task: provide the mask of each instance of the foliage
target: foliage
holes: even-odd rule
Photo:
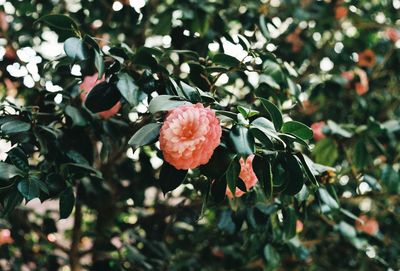
[[[400,35],[394,27],[398,22],[400,3],[396,1],[309,1],[305,0],[265,1],[167,1],[147,0],[142,7],[138,1],[33,1],[3,1],[0,14],[3,55],[0,64],[0,90],[3,94],[0,119],[0,137],[9,149],[0,164],[1,227],[10,229],[12,240],[1,242],[0,255],[8,261],[11,269],[52,270],[67,266],[72,270],[292,270],[374,270],[399,269],[399,235],[399,139],[400,123],[398,73]],[[169,111],[180,106],[201,103],[215,112],[222,126],[221,142],[207,164],[188,170],[179,170],[164,161],[158,142],[160,130]],[[248,190],[240,177],[240,159],[252,155],[258,185]],[[64,49],[59,56],[50,56],[45,46],[51,39]],[[86,78],[96,74],[98,81],[86,96],[81,94]],[[226,190],[247,192],[241,197],[227,198]],[[49,208],[44,212],[36,211],[38,199]],[[106,114],[117,105],[118,114]]]

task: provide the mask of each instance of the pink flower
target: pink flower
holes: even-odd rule
[[[370,49],[366,49],[363,51],[358,53],[358,58],[359,56],[358,62],[359,66],[363,67],[367,67],[369,68],[373,67],[376,63],[376,56],[374,52]]]
[[[2,31],[7,32],[8,28],[9,28],[9,24],[6,17],[6,13],[2,11],[0,11],[0,30],[4,30]]]
[[[11,234],[10,230],[6,229],[2,229],[4,230],[0,230],[0,246],[6,244],[12,244],[14,241],[11,236]]]
[[[385,33],[388,39],[389,39],[393,42],[396,43],[400,38],[400,34],[398,30],[392,27],[390,27],[385,30]]]
[[[356,222],[355,226],[358,231],[364,232],[370,235],[375,235],[378,233],[379,229],[379,225],[376,219],[367,217],[366,215],[362,215],[358,217],[365,223],[363,225],[360,221],[356,221]]]
[[[96,73],[91,76],[85,76],[83,81],[80,86],[81,94],[80,94],[82,102],[84,102],[85,101],[88,94],[90,92],[94,86],[106,80],[104,75],[101,79],[98,79],[98,74]],[[121,103],[119,102],[118,102],[111,108],[105,111],[100,112],[96,113],[101,117],[105,119],[109,118],[117,114],[121,107]]]
[[[324,121],[320,121],[320,122],[313,123],[311,126],[311,128],[313,132],[313,136],[315,141],[318,141],[325,138],[326,137],[324,133],[323,134],[323,129],[325,125],[325,123]]]
[[[159,140],[161,149],[163,153],[165,161],[166,161],[178,169],[191,169],[207,163],[210,159],[216,147],[219,145],[222,132],[219,121],[216,117],[214,112],[210,108],[206,108],[200,103],[193,105],[182,105],[170,111],[161,128]]]
[[[254,172],[252,165],[252,162],[255,156],[251,155],[247,157],[246,161],[245,162],[243,158],[240,158],[239,163],[240,161],[241,170],[239,176],[239,177],[244,183],[246,187],[246,190],[248,190],[255,186],[258,181],[257,177]],[[236,187],[235,194],[236,197],[241,197],[245,192]],[[226,194],[229,198],[233,199],[233,195],[228,186],[226,190]]]
[[[368,78],[366,72],[362,69],[356,69],[355,71],[356,75],[358,75],[360,81],[355,84],[355,88],[358,95],[362,95],[369,91],[369,83]]]
[[[336,20],[339,20],[347,16],[348,12],[348,11],[347,7],[343,6],[339,6],[335,7],[335,16]]]
[[[301,233],[303,231],[304,227],[304,226],[301,220],[297,219],[296,222],[296,233]]]

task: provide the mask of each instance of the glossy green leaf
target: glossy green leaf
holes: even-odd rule
[[[247,156],[253,153],[254,151],[254,139],[250,134],[248,128],[245,127],[241,125],[237,125],[233,126],[229,134],[229,138],[236,153],[240,155]]]
[[[70,187],[69,187],[63,191],[60,195],[59,208],[60,215],[60,219],[64,219],[69,217],[74,207],[75,203],[75,196],[72,188]]]
[[[167,111],[182,105],[187,105],[192,104],[189,102],[180,100],[180,98],[176,96],[166,95],[161,95],[152,99],[150,103],[149,104],[149,112],[153,114],[154,114],[161,111]]]
[[[268,100],[260,97],[261,98],[259,98],[262,104],[265,108],[269,114],[276,130],[279,131],[281,128],[283,124],[283,120],[282,115],[277,106],[272,103]]]
[[[286,170],[287,186],[285,190],[285,193],[291,195],[296,195],[302,189],[304,182],[303,173],[300,166],[298,161],[294,155],[288,154],[286,157]]]
[[[101,112],[111,109],[116,103],[120,101],[121,95],[117,87],[110,83],[106,82],[102,82],[93,87],[87,96],[85,101],[85,105],[90,111],[94,113]]]
[[[141,96],[141,93],[138,87],[135,83],[132,77],[126,73],[120,73],[118,76],[117,87],[119,90],[122,96],[128,101],[131,106],[135,106],[139,104]]]
[[[136,149],[142,146],[148,145],[156,142],[159,136],[160,129],[162,125],[161,123],[150,123],[140,128],[131,138],[128,144],[134,149]]]
[[[304,140],[308,140],[312,138],[313,136],[313,132],[311,128],[304,124],[296,121],[289,121],[284,123],[281,129],[282,132],[285,133],[293,134],[299,137]]]
[[[28,202],[29,201],[33,199],[39,197],[40,194],[39,187],[38,183],[33,180],[28,180],[24,179],[19,182],[17,187],[20,192],[25,198]]]
[[[226,173],[226,179],[228,188],[229,188],[233,195],[235,195],[240,171],[240,166],[239,162],[238,157],[235,157],[231,162]]]
[[[180,186],[183,182],[187,174],[187,170],[179,170],[175,168],[175,167],[164,161],[164,162],[161,168],[160,175],[159,183],[162,191],[165,194],[175,189]]]
[[[238,59],[232,56],[226,54],[220,53],[218,54],[216,54],[213,58],[213,62],[218,65],[221,65],[231,67],[239,66],[240,62]]]
[[[24,174],[20,169],[15,166],[14,165],[2,162],[0,162],[0,180],[3,180],[7,181],[12,178],[16,176],[23,176]]]
[[[18,168],[25,173],[28,173],[30,169],[28,160],[27,156],[23,150],[19,147],[13,147],[8,153],[8,159]]]
[[[11,120],[1,125],[0,129],[2,133],[9,135],[25,132],[29,131],[31,128],[31,124],[29,123],[18,120]]]
[[[83,40],[82,40],[78,38],[72,37],[68,39],[67,39],[64,44],[64,50],[66,54],[71,60],[76,61],[81,61],[85,60],[89,58],[89,49]]]

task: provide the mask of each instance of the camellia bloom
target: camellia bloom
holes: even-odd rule
[[[355,78],[355,76],[358,76],[359,81],[358,81],[354,83],[354,87],[358,95],[362,95],[368,92],[369,88],[369,82],[367,74],[363,69],[357,69],[354,71],[347,71],[342,73],[341,76],[348,81],[347,85],[346,86],[347,88],[351,88],[352,84],[350,83],[353,82]]]
[[[6,16],[5,12],[0,11],[0,30],[4,30],[2,31],[7,32],[9,27],[9,24],[6,18]]]
[[[206,108],[200,103],[193,105],[182,105],[170,111],[161,128],[159,140],[161,149],[165,160],[178,169],[191,169],[207,163],[210,159],[216,147],[220,144],[220,140],[222,132],[219,121],[216,117],[214,112],[210,108]]]
[[[325,123],[324,121],[320,121],[320,122],[313,123],[311,126],[313,133],[314,140],[318,141],[325,138],[326,137],[324,133],[323,134],[323,129],[325,125]]]
[[[376,56],[374,52],[370,49],[367,49],[362,52],[358,53],[358,58],[359,56],[358,63],[359,65],[363,67],[372,67],[375,65],[376,61]]]
[[[81,99],[83,103],[85,101],[87,96],[94,86],[101,82],[105,81],[105,77],[104,76],[100,79],[98,79],[98,74],[96,73],[91,76],[86,76],[80,86],[81,94]],[[121,103],[119,102],[118,102],[111,108],[105,111],[100,112],[96,113],[101,117],[105,119],[109,118],[117,114],[121,107]]]
[[[339,6],[335,7],[335,17],[338,21],[339,20],[347,16],[348,12],[348,11],[347,7],[343,6]]]
[[[356,221],[356,222],[355,226],[358,231],[364,232],[370,235],[375,235],[378,233],[379,229],[379,225],[377,221],[373,218],[370,218],[365,215],[362,215],[358,218],[364,222],[364,224],[363,225],[360,221]]]
[[[399,39],[400,41],[400,34],[398,30],[392,27],[385,29],[385,33],[388,39],[389,39],[393,42],[396,43]]]
[[[297,219],[296,222],[296,233],[301,233],[303,231],[304,227],[304,226],[301,220]]]
[[[0,230],[0,246],[6,244],[12,244],[14,242],[11,236],[11,234],[10,230],[6,229],[2,229],[4,230]]]
[[[296,53],[300,51],[301,50],[303,46],[303,42],[300,37],[301,29],[302,28],[296,28],[294,32],[290,33],[286,38],[286,41],[292,45],[292,52]]]
[[[239,160],[241,168],[240,172],[239,177],[244,183],[246,188],[246,190],[248,190],[255,186],[258,181],[257,177],[254,172],[252,164],[253,160],[255,156],[251,155],[247,157],[246,161],[242,158]],[[237,197],[241,197],[245,192],[236,187],[235,196]],[[228,186],[226,190],[226,194],[229,198],[233,198],[233,195]]]

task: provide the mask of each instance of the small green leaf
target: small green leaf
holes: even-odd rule
[[[235,195],[240,171],[240,163],[239,165],[238,157],[235,157],[231,162],[226,173],[226,176],[227,184],[229,188],[233,195]]]
[[[132,77],[130,76],[126,73],[120,73],[118,76],[117,88],[118,88],[122,96],[128,101],[131,106],[135,106],[139,104],[140,100],[141,94],[138,87],[135,83]]]
[[[160,175],[160,179],[159,181],[161,189],[163,192],[165,194],[175,189],[180,186],[183,182],[187,174],[187,170],[179,170],[174,167],[168,163],[164,161],[164,163],[161,168]]]
[[[353,161],[357,168],[362,169],[368,165],[370,160],[370,157],[367,149],[365,140],[359,140],[356,144],[354,150],[354,157]]]
[[[13,147],[8,153],[8,157],[14,165],[24,172],[24,173],[28,173],[30,169],[29,166],[27,155],[25,153],[20,147]]]
[[[333,139],[329,138],[325,138],[317,142],[312,152],[315,157],[315,161],[318,163],[323,164],[330,166],[334,164],[338,157],[338,152],[337,147]]]
[[[193,87],[189,85],[182,81],[181,80],[180,85],[182,90],[186,98],[192,102],[200,102],[201,100],[200,94],[199,93],[196,88]]]
[[[1,125],[0,129],[2,132],[3,133],[8,135],[20,133],[29,131],[31,128],[31,124],[29,123],[18,120],[11,120]]]
[[[86,121],[83,117],[78,109],[70,105],[67,105],[65,108],[65,114],[72,119],[73,126],[84,126],[86,125]]]
[[[337,201],[333,198],[325,188],[320,187],[318,190],[318,194],[320,197],[320,198],[322,201],[323,202],[332,209],[339,209],[339,205]]]
[[[150,103],[149,104],[149,112],[153,114],[154,114],[161,111],[167,111],[182,105],[190,105],[191,103],[186,101],[182,101],[178,96],[165,95],[161,95],[152,99]]]
[[[225,54],[221,53],[214,55],[213,60],[214,64],[228,66],[228,67],[232,67],[239,66],[240,62],[238,59],[232,56]]]
[[[69,187],[63,191],[60,195],[59,207],[60,213],[60,219],[64,219],[69,217],[74,207],[75,203],[75,196],[71,187]]]
[[[103,58],[100,52],[96,50],[95,49],[95,54],[94,63],[96,68],[98,72],[98,80],[99,80],[103,77],[105,70],[105,66]]]
[[[150,123],[140,128],[130,139],[128,144],[134,149],[136,149],[142,146],[148,145],[156,142],[158,138],[160,129],[162,125],[161,123]]]
[[[265,108],[269,114],[271,118],[275,128],[278,132],[281,128],[283,123],[283,120],[282,115],[277,106],[270,102],[269,100],[259,97],[260,100],[262,104]]]
[[[40,193],[39,191],[39,187],[38,183],[33,180],[28,180],[22,179],[18,184],[18,189],[23,196],[24,196],[27,201],[29,201],[35,198],[39,197]]]
[[[85,101],[85,105],[90,111],[94,113],[101,112],[111,109],[114,105],[118,103],[121,97],[121,95],[117,87],[111,83],[105,82],[101,82],[92,88],[92,89],[88,94]]]
[[[283,213],[283,218],[284,236],[287,241],[288,240],[292,238],[296,235],[296,224],[297,218],[295,210],[291,207],[290,207],[283,209],[282,215]]]
[[[285,133],[293,134],[299,137],[304,140],[308,140],[312,138],[313,136],[313,132],[311,128],[304,124],[296,121],[289,121],[284,123],[281,129],[282,132]]]
[[[77,29],[78,27],[76,22],[71,18],[67,16],[58,14],[50,14],[42,17],[37,20],[38,22],[42,22],[49,26],[49,27],[65,31],[73,31]]]
[[[296,195],[302,189],[304,182],[303,174],[300,166],[298,161],[294,155],[288,154],[286,157],[286,170],[287,186],[284,192],[287,194],[292,195]]]
[[[263,252],[266,263],[266,265],[271,269],[269,270],[273,270],[276,268],[280,265],[280,257],[277,251],[269,244],[267,244],[264,248]]]
[[[15,166],[7,163],[1,162],[0,163],[0,180],[4,180],[7,181],[12,178],[16,176],[23,176],[24,174],[22,171]]]
[[[241,125],[237,125],[233,126],[229,134],[229,138],[234,148],[236,153],[244,156],[248,156],[254,152],[254,139],[250,134],[248,128],[245,127]]]
[[[87,46],[84,42],[83,40],[73,37],[71,37],[66,40],[64,44],[64,50],[66,54],[71,60],[76,61],[82,61],[88,59],[89,55],[89,50]]]

